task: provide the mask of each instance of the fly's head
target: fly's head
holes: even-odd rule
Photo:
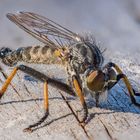
[[[86,83],[89,90],[93,92],[103,92],[103,91],[111,89],[116,83],[117,77],[116,73],[112,68],[111,70],[107,71],[109,70],[105,71],[99,70],[95,70],[88,74],[86,78]]]

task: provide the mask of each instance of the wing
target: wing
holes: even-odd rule
[[[40,41],[52,47],[56,48],[61,47],[67,43],[72,42],[78,42],[83,39],[82,38],[82,37],[75,33],[71,31],[49,19],[40,15],[34,13],[28,12],[20,12],[17,14],[7,14],[8,19],[9,19],[16,24],[25,31],[30,34],[34,37],[38,39]]]

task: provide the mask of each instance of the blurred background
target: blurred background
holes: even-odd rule
[[[112,52],[117,52],[115,51],[130,53],[133,55],[140,52],[140,0],[23,0],[0,0],[0,46],[6,46],[10,47],[15,48],[21,47],[29,45],[34,45],[39,42],[26,33],[20,29],[14,24],[6,18],[6,14],[10,12],[11,13],[15,13],[18,11],[29,11],[38,13],[47,17],[75,32],[81,33],[85,33],[85,32],[93,34],[98,44],[104,48],[106,48]]]

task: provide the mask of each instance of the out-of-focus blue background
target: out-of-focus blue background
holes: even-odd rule
[[[20,29],[6,18],[6,13],[10,12],[14,13],[18,11],[28,11],[35,12],[39,14],[43,15],[68,28],[75,32],[84,32],[92,33],[95,37],[100,46],[107,48],[124,52],[128,51],[128,52],[132,51],[136,52],[140,51],[140,1],[138,0],[0,0],[0,46],[8,46],[16,48],[23,46],[39,43],[29,35]]]

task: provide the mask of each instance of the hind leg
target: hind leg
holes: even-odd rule
[[[48,95],[48,84],[46,80],[44,83],[44,108],[45,112],[42,118],[37,122],[33,124],[28,126],[28,127],[24,129],[24,132],[31,132],[34,130],[31,128],[34,128],[38,126],[45,121],[45,118],[46,120],[49,114],[49,108]]]
[[[14,69],[6,80],[2,87],[0,91],[0,99],[3,96],[11,81],[17,72],[18,70],[23,71],[23,72],[28,74],[36,78],[37,79],[38,79],[44,83],[44,108],[45,112],[42,118],[36,123],[31,125],[25,129],[24,130],[24,131],[28,131],[32,132],[33,128],[37,127],[38,126],[42,123],[43,123],[46,118],[47,118],[49,114],[48,99],[48,84],[52,84],[51,85],[60,89],[71,95],[75,96],[75,94],[71,87],[70,87],[64,83],[61,82],[55,79],[50,78],[43,74],[39,72],[32,68],[22,65],[19,66],[15,68]]]

